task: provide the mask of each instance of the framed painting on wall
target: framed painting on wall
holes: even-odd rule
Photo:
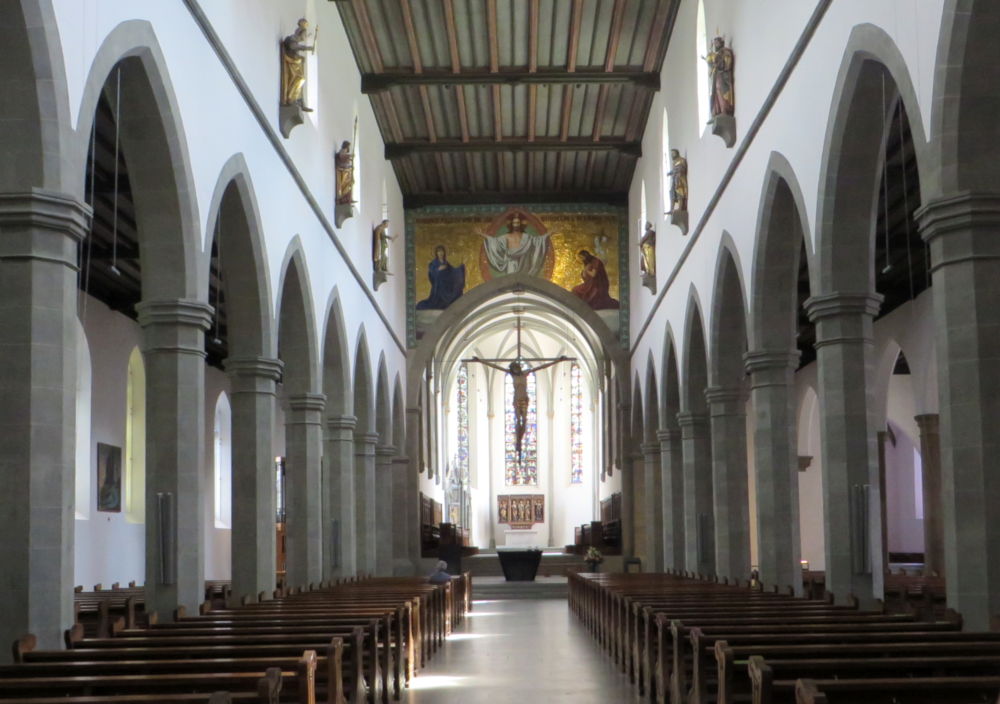
[[[121,512],[122,483],[122,448],[102,443],[97,443],[97,484],[98,488],[97,501],[97,510],[105,512]]]

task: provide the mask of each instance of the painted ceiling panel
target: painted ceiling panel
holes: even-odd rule
[[[678,0],[336,0],[386,147],[386,156],[393,161],[407,204],[497,202],[505,193],[520,198],[625,201],[643,131],[678,6]]]

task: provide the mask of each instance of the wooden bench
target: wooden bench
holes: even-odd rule
[[[841,679],[800,679],[794,683],[796,704],[938,704],[945,702],[952,704],[980,704],[997,702],[1000,689],[1000,677],[986,677],[922,678]]]

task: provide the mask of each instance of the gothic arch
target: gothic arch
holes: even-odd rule
[[[705,340],[702,308],[696,290],[692,286],[689,298],[686,316],[684,354],[682,358],[681,391],[681,404],[684,411],[707,414],[707,402],[704,394],[709,384],[707,361],[707,349]]]
[[[83,188],[72,189],[73,168],[67,170],[65,160],[69,143],[70,112],[56,21],[50,0],[14,0],[0,4],[0,41],[5,57],[0,68],[0,80],[7,98],[3,104],[4,129],[0,136],[0,192],[25,192],[34,187],[82,194]]]
[[[351,378],[351,359],[347,344],[347,334],[338,290],[334,288],[328,301],[324,329],[324,336],[322,357],[323,371],[322,375],[324,392],[327,398],[326,407],[328,416],[346,416],[351,414],[353,402],[353,386]]]
[[[922,190],[926,189],[928,145],[924,134],[920,108],[905,61],[892,39],[882,30],[869,23],[855,26],[849,38],[837,79],[826,136],[820,173],[817,215],[818,288],[820,293],[865,293],[874,291],[874,231],[878,189],[884,151],[884,123],[891,115],[891,105],[898,94],[909,118]],[[883,111],[883,84],[885,107]]]
[[[384,352],[380,354],[377,371],[375,394],[375,429],[379,436],[379,445],[391,445],[393,436],[392,419],[392,406],[390,400],[390,389]]]
[[[201,242],[193,178],[180,109],[152,26],[146,21],[135,20],[122,23],[109,33],[96,54],[83,91],[74,145],[70,158],[74,192],[82,193],[92,128],[100,95],[116,66],[122,69],[122,101],[120,134],[123,156],[129,160],[129,171],[140,239],[140,260],[142,268],[142,298],[146,301],[181,298],[203,300],[206,292],[199,287],[208,279],[197,275],[197,260]]]
[[[218,248],[220,272],[225,295],[228,330],[229,358],[274,357],[277,350],[271,311],[271,299],[267,263],[257,202],[243,154],[236,154],[229,159],[221,170],[210,202],[203,272],[205,284],[204,294],[207,298],[209,269],[214,245]]]
[[[815,277],[805,202],[796,176],[790,164],[781,153],[772,152],[767,169],[758,212],[757,232],[752,273],[749,324],[750,349],[758,350],[794,351],[798,309],[797,292],[797,278],[800,266],[799,257],[804,245],[811,279]]]
[[[305,393],[317,393],[320,388],[317,355],[316,332],[314,326],[315,319],[306,264],[300,241],[297,235],[290,245],[286,257],[279,289],[280,293],[277,303],[278,317],[278,356],[284,363],[283,386],[286,395],[297,395]]]
[[[709,356],[710,364],[710,382],[714,387],[741,388],[745,376],[743,356],[747,348],[747,313],[741,267],[735,245],[729,233],[724,232],[717,260],[712,309]]]
[[[358,333],[354,364],[353,405],[353,413],[357,420],[356,435],[374,433],[376,432],[375,394],[370,357],[364,326],[362,325]]]

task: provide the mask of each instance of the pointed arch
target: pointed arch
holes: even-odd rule
[[[874,291],[874,232],[879,183],[884,152],[885,124],[890,118],[894,99],[899,96],[908,115],[922,190],[926,188],[928,151],[920,109],[905,61],[894,42],[883,30],[870,24],[855,26],[850,36],[838,76],[831,109],[832,118],[827,129],[820,175],[817,221],[818,282],[820,293],[840,292],[863,293]]]
[[[228,337],[227,338],[229,358],[273,357],[277,354],[270,303],[271,297],[264,240],[256,198],[245,159],[242,154],[234,154],[220,171],[209,207],[207,223],[208,232],[204,270],[205,291],[208,290],[208,273],[213,253],[218,256],[219,274],[223,288]]]
[[[362,324],[358,334],[355,353],[353,395],[353,409],[357,422],[355,433],[360,434],[376,433],[375,392],[373,382],[371,360],[364,327]]]
[[[647,359],[645,378],[645,410],[643,442],[653,443],[658,441],[656,434],[660,427],[660,404],[658,398],[658,386],[654,359],[651,350]]]
[[[694,413],[703,414],[707,413],[707,402],[705,396],[705,391],[709,383],[707,363],[707,350],[705,339],[702,309],[697,292],[692,285],[686,315],[683,366],[681,378],[681,400],[683,410]]]
[[[126,402],[126,429],[123,485],[125,494],[124,507],[127,521],[134,523],[145,523],[146,503],[145,481],[146,475],[146,413],[147,401],[145,364],[139,348],[135,346],[129,357],[127,369]]]
[[[390,400],[390,389],[384,351],[379,357],[377,372],[375,394],[375,429],[379,436],[379,445],[391,445],[393,437],[392,418],[392,406]]]
[[[397,373],[394,379],[393,385],[392,406],[392,444],[395,449],[397,454],[401,455],[405,454],[405,418],[406,414],[405,399],[399,374]]]
[[[278,356],[284,364],[283,384],[286,395],[298,395],[318,392],[320,388],[316,334],[314,324],[315,318],[307,267],[300,240],[297,235],[290,244],[286,255],[277,304],[278,331],[277,340]]]
[[[716,264],[712,312],[709,357],[711,366],[709,379],[713,387],[740,388],[745,376],[743,356],[747,349],[747,315],[745,289],[743,282],[742,269],[735,244],[728,232],[724,232]]]
[[[659,415],[661,423],[661,429],[670,430],[677,428],[677,415],[681,410],[680,393],[680,379],[677,349],[672,328],[668,325],[664,338],[664,350],[662,358],[662,366],[660,375],[661,389],[658,396],[661,406]]]
[[[329,416],[346,416],[351,414],[353,402],[353,386],[351,378],[351,357],[348,350],[347,335],[339,293],[335,286],[330,295],[324,325],[323,358],[323,391],[327,398],[326,407]]]
[[[772,152],[767,168],[758,213],[757,233],[752,271],[749,332],[751,350],[770,349],[789,352],[794,349],[798,313],[798,277],[801,265],[800,256],[805,251],[810,280],[815,280],[814,265],[810,245],[812,241],[806,216],[805,203],[796,175],[787,159],[779,152]]]
[[[70,171],[75,191],[82,193],[92,129],[98,102],[107,82],[114,77],[117,83],[117,68],[121,69],[121,109],[120,136],[122,153],[129,165],[129,176],[136,213],[142,280],[143,300],[193,299],[204,300],[207,291],[201,287],[207,279],[198,275],[198,254],[201,245],[193,178],[181,113],[166,67],[166,62],[151,24],[140,19],[122,22],[109,33],[95,55],[82,95]]]

